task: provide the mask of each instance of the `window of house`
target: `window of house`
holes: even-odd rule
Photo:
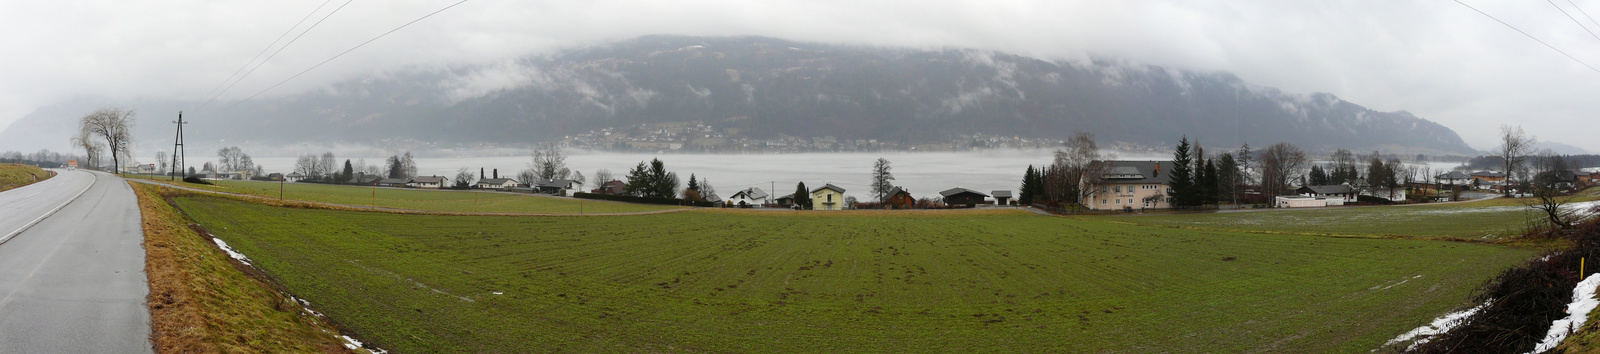
[[[1102,205],[1104,205],[1108,204],[1109,200],[1106,200],[1102,199]]]
[[[1113,191],[1117,193],[1121,193],[1122,191],[1122,190],[1121,186],[1115,186],[1114,188],[1113,186]]]

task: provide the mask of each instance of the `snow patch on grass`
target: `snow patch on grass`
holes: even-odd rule
[[[1578,284],[1573,291],[1573,300],[1567,307],[1568,317],[1554,321],[1544,338],[1530,353],[1542,353],[1558,346],[1567,336],[1582,327],[1586,321],[1588,313],[1600,305],[1600,299],[1595,299],[1596,287],[1600,285],[1600,273],[1588,277]]]
[[[1492,300],[1481,305],[1465,310],[1447,314],[1437,318],[1429,324],[1414,329],[1386,342],[1384,346],[1388,346],[1409,341],[1414,341],[1407,349],[1407,351],[1413,350],[1419,345],[1426,343],[1433,336],[1438,334],[1447,332],[1452,328],[1460,324],[1462,320],[1471,316],[1481,310],[1492,304]]]
[[[253,266],[250,259],[241,253],[240,253],[228,246],[226,242],[212,235],[208,235],[215,244],[222,250],[232,258],[241,262],[248,266]]]

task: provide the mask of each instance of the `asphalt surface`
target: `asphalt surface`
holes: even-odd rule
[[[0,278],[0,353],[151,353],[149,313],[145,305],[148,289],[144,266],[143,234],[136,196],[122,179],[108,173],[58,170],[59,176],[24,187],[0,193],[0,239]]]

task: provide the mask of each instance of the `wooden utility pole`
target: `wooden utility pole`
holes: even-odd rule
[[[177,125],[173,158],[174,158],[173,171],[169,175],[169,180],[173,180],[175,175],[181,171],[185,171],[183,153],[184,153],[183,140],[183,125],[188,123],[183,121],[181,110],[178,114],[178,120],[173,122]]]

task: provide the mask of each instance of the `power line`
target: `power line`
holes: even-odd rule
[[[1558,6],[1551,0],[1546,1],[1556,8],[1567,17],[1582,28],[1592,36],[1598,40],[1600,40],[1600,35],[1597,35],[1586,26],[1580,22],[1563,9]]]
[[[218,85],[206,93],[204,97],[209,97],[224,85],[225,85],[241,72],[242,72],[269,50],[290,33],[292,33],[294,29],[298,27],[332,0],[327,0],[288,29],[267,46],[254,57],[248,61]],[[203,105],[198,108],[204,108],[204,103]]]
[[[1484,12],[1464,3],[1459,0],[1453,0],[1457,3],[1500,23],[1549,48],[1588,68],[1597,73],[1600,73],[1600,69],[1590,65],[1555,47],[1519,29]]]
[[[1594,18],[1589,16],[1586,12],[1582,10],[1582,8],[1578,6],[1570,0],[1566,1],[1571,5],[1587,18],[1594,24],[1598,27],[1600,27],[1600,22],[1597,22]]]
[[[347,0],[346,2],[323,17],[318,21],[303,31],[298,35],[276,51],[263,60],[220,92],[206,101],[202,106],[203,107],[222,95],[262,66],[268,61],[280,53],[290,45],[302,37],[311,30],[353,1],[354,0]]]
[[[353,47],[279,82],[265,89],[235,103],[213,113],[219,113],[225,111],[296,78],[329,62],[372,42],[415,23],[468,1],[469,0],[462,0],[416,19],[377,36]]]

